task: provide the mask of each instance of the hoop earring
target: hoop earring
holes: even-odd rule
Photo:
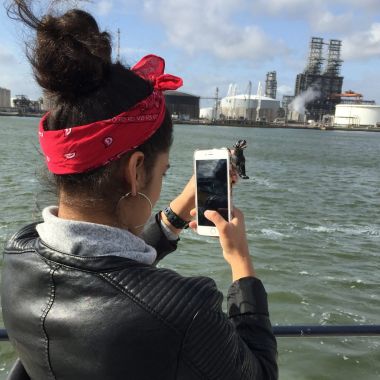
[[[153,207],[152,203],[148,196],[143,193],[139,192],[136,193],[141,196],[147,200],[150,206],[150,210],[152,213]],[[129,197],[129,196],[133,193],[129,192],[123,196],[119,199],[119,202],[125,198]]]
[[[153,207],[152,203],[148,196],[143,193],[139,192],[136,193],[141,196],[147,200],[150,206],[150,213],[152,213]],[[119,199],[118,204],[124,199],[129,197],[129,196],[133,193],[129,192],[127,193]],[[142,224],[142,225],[135,226],[134,228],[140,228],[144,226],[146,224]]]

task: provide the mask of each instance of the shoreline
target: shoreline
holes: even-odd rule
[[[199,125],[207,127],[219,126],[232,127],[252,128],[275,129],[288,129],[309,130],[332,131],[366,132],[380,132],[380,128],[360,127],[362,128],[336,127],[310,126],[303,124],[287,123],[289,124],[280,124],[260,122],[253,123],[239,122],[232,122],[234,121],[217,123],[215,122],[206,122],[199,120],[193,120],[185,121],[173,120],[173,125]],[[9,114],[0,113],[0,117],[18,117],[22,118],[27,117],[41,118],[45,113],[39,114],[27,114],[19,115]]]
[[[310,126],[303,124],[282,124],[266,123],[262,122],[254,123],[249,124],[244,122],[223,122],[219,123],[213,122],[204,122],[196,120],[184,121],[173,120],[173,124],[184,125],[203,125],[206,127],[220,126],[231,127],[254,128],[275,129],[286,129],[311,130],[330,131],[369,132],[380,132],[380,128],[371,128],[363,127],[359,128],[339,127],[332,127]]]
[[[40,118],[46,113],[32,113],[16,114],[12,113],[0,112],[0,117],[19,117],[23,118],[24,117],[29,117]]]

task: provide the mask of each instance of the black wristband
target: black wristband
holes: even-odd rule
[[[188,227],[189,222],[187,221],[185,221],[181,218],[175,213],[173,211],[170,207],[170,205],[163,210],[163,212],[168,220],[172,226],[178,229],[183,229]]]

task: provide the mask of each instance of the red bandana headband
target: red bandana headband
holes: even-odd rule
[[[151,137],[161,125],[164,119],[166,110],[165,99],[162,91],[169,90],[174,90],[182,86],[183,82],[181,78],[168,74],[164,74],[165,62],[162,58],[154,55],[148,55],[135,65],[132,69],[136,74],[153,84],[154,89],[151,95],[128,110],[110,119],[98,121],[90,124],[55,131],[45,130],[44,126],[49,113],[45,114],[39,124],[39,138],[41,147],[46,159],[49,171],[55,174],[69,174],[82,173],[103,166],[112,161],[119,158],[125,153],[136,148]]]

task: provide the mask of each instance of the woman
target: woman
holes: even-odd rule
[[[231,266],[233,281],[228,293],[228,317],[221,311],[222,296],[211,279],[203,277],[186,278],[170,270],[156,268],[154,264],[177,247],[178,235],[194,213],[194,186],[192,180],[165,211],[149,217],[160,195],[162,178],[169,165],[169,150],[172,139],[172,122],[165,105],[163,90],[178,88],[182,83],[180,78],[164,74],[164,60],[155,56],[146,57],[130,70],[119,63],[112,63],[110,36],[100,31],[96,22],[88,13],[75,9],[60,16],[45,15],[40,21],[31,11],[26,1],[14,1],[9,12],[37,31],[36,44],[29,55],[37,81],[54,101],[54,108],[40,121],[39,138],[49,171],[53,173],[58,187],[58,207],[49,207],[43,211],[43,222],[27,226],[12,237],[5,250],[2,281],[2,303],[5,326],[18,355],[24,376],[35,380],[54,379],[70,380],[125,379],[277,379],[276,346],[269,319],[265,290],[255,275],[247,244],[243,215],[239,210],[234,210],[234,219],[228,224],[217,212],[207,211],[206,215],[218,228],[224,257]],[[193,220],[189,226],[197,228]]]

